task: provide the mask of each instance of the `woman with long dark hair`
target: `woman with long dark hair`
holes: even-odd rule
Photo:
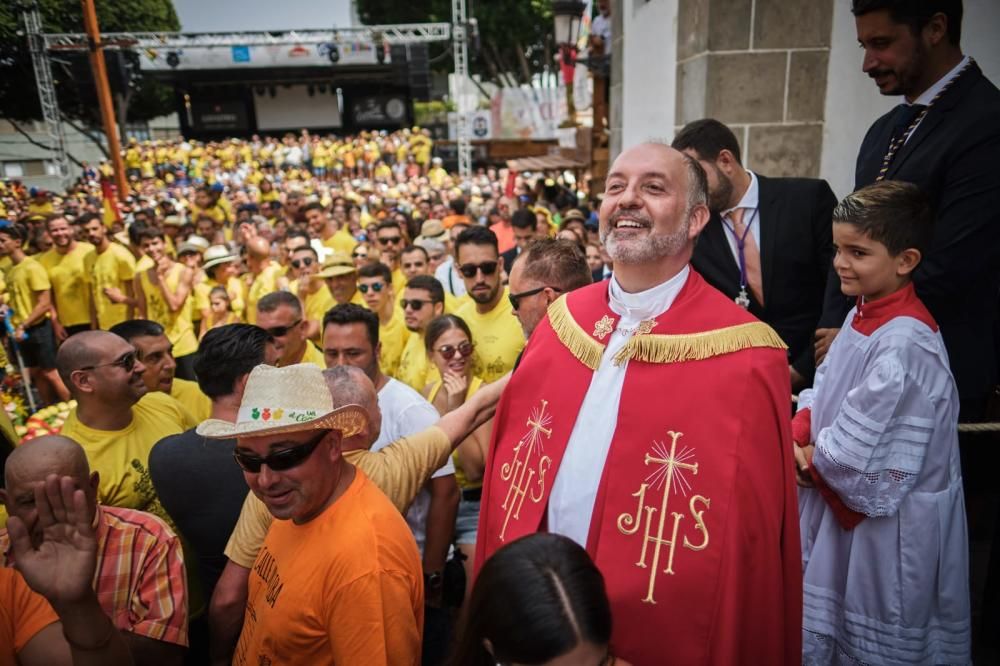
[[[537,533],[515,541],[498,550],[483,566],[476,581],[452,662],[453,666],[543,665],[604,666],[628,666],[611,654],[609,644],[612,628],[611,612],[602,575],[583,548],[568,538],[555,534]]]

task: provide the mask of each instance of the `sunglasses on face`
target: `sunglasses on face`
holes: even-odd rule
[[[366,258],[368,257],[368,253],[366,252],[356,252],[352,253],[352,258]]]
[[[113,366],[121,368],[127,372],[132,372],[138,360],[137,351],[133,350],[124,354],[113,362],[82,367],[78,369],[82,371],[93,370],[102,367],[108,367]]]
[[[557,293],[561,293],[562,290],[554,287],[543,286],[538,288],[529,290],[515,294],[509,294],[508,297],[514,311],[518,310],[521,299],[535,295],[542,292],[546,289],[551,289]]]
[[[463,277],[468,278],[474,278],[480,270],[484,276],[492,276],[496,271],[499,263],[495,261],[489,261],[478,264],[464,264],[459,266],[459,270]]]
[[[378,242],[383,245],[396,245],[402,242],[402,236],[396,236],[394,237],[377,237]]]
[[[434,349],[446,360],[451,360],[457,352],[463,359],[469,356],[474,352],[474,347],[469,341],[465,341],[457,345],[445,345]]]
[[[425,304],[434,303],[430,300],[412,299],[409,300],[403,298],[400,302],[403,310],[410,309],[414,311],[420,311]]]
[[[365,284],[361,284],[357,287],[362,294],[367,294],[370,289],[375,293],[380,293],[384,289],[385,284],[376,282],[378,283]]]
[[[288,326],[278,326],[266,329],[265,330],[268,334],[274,338],[279,338],[285,336],[294,328],[301,324],[302,320],[301,318]]]
[[[315,438],[304,444],[279,450],[262,457],[242,452],[238,449],[234,450],[234,457],[236,461],[243,470],[255,474],[260,473],[262,465],[266,465],[271,471],[285,471],[301,465],[312,453],[328,432],[324,430]]]
[[[293,268],[298,269],[311,266],[314,262],[314,259],[311,257],[305,257],[301,259],[292,260],[291,264]]]

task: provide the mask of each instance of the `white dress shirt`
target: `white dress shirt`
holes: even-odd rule
[[[964,56],[958,64],[944,76],[936,82],[909,105],[922,105],[927,106],[934,98],[950,81],[956,77],[969,60],[969,56]],[[919,122],[912,132],[907,137],[907,142],[912,137],[920,123]]]

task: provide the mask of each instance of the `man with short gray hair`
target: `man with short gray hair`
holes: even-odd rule
[[[592,276],[584,254],[577,243],[571,241],[545,238],[529,244],[515,262],[509,276],[509,297],[514,315],[520,322],[526,339],[546,314],[547,307],[561,295],[592,283]]]

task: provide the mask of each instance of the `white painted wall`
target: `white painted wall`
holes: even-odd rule
[[[622,118],[622,149],[627,148],[649,138],[671,139],[675,122],[677,17],[678,0],[622,0],[624,42]]]
[[[861,71],[862,52],[857,43],[854,19],[850,11],[850,3],[845,0],[834,2],[833,30],[828,72],[823,141],[820,176],[828,181],[839,198],[853,191],[855,162],[858,149],[866,131],[874,120],[900,102],[900,97],[884,97],[880,95],[873,81]],[[965,0],[962,41],[963,52],[974,57],[986,75],[995,84],[1000,84],[1000,41],[996,38],[1000,27],[1000,3],[996,0]]]

